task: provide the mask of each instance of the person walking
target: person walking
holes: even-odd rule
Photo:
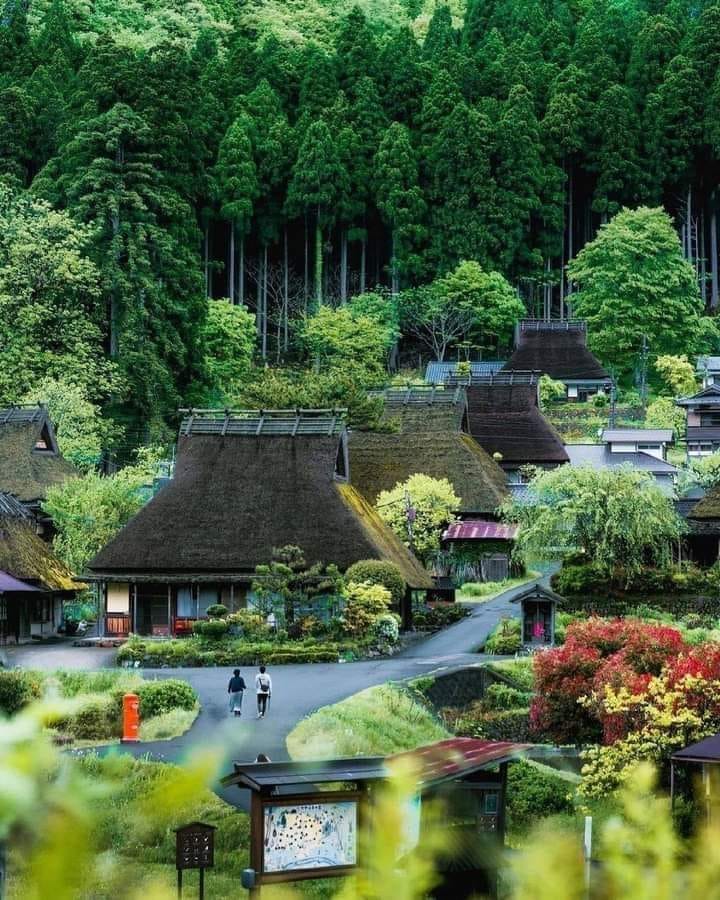
[[[237,717],[241,717],[243,693],[246,688],[246,683],[240,674],[240,670],[236,668],[228,684],[229,704],[229,712]]]
[[[266,712],[268,701],[272,694],[272,681],[270,675],[267,673],[265,665],[261,665],[255,679],[255,684],[257,699],[257,718],[263,718]]]

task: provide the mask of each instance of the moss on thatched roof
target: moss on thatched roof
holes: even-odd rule
[[[583,322],[576,325],[569,324],[567,328],[560,328],[565,323],[553,322],[524,322],[520,324],[516,349],[502,370],[537,370],[557,380],[607,380],[610,376],[587,346],[587,333]]]
[[[32,583],[48,591],[78,591],[82,586],[73,581],[72,573],[55,555],[50,547],[36,534],[33,520],[22,517],[1,516],[0,521],[0,570],[8,573],[19,580]]]
[[[145,574],[251,574],[257,565],[269,563],[274,549],[293,543],[303,550],[307,563],[335,563],[342,571],[363,558],[390,559],[399,565],[409,585],[419,588],[430,587],[429,577],[415,559],[358,495],[335,478],[336,464],[344,435],[180,435],[175,476],[88,565],[93,573],[118,577]]]
[[[466,394],[464,386],[456,386],[447,389],[424,386],[420,387],[415,386],[405,389],[391,389],[384,392],[384,404],[381,420],[396,427],[398,431],[405,433],[424,431],[448,432],[460,430],[466,411]]]
[[[40,408],[34,416],[9,415],[15,410],[0,410],[0,490],[13,494],[26,504],[45,498],[48,488],[77,475],[75,468],[61,456],[58,450],[52,426],[45,410]],[[39,450],[35,447],[41,440],[49,446],[47,450]]]
[[[412,474],[421,473],[436,478],[448,478],[461,500],[460,510],[471,512],[494,513],[505,497],[507,492],[504,472],[471,436],[452,430],[443,432],[419,431],[412,433],[390,434],[359,432],[351,434],[349,444],[351,482],[371,503],[375,503],[382,490],[391,490],[397,483],[406,481]]]
[[[695,505],[688,513],[688,518],[701,520],[708,519],[720,519],[720,486],[716,486],[708,490],[708,491]]]

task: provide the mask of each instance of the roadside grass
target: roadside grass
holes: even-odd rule
[[[362,755],[387,755],[444,739],[451,735],[424,706],[414,700],[406,690],[392,683],[366,689],[336,704],[322,708],[301,721],[289,734],[286,743],[291,759],[316,759]]]
[[[522,659],[510,659],[487,663],[488,668],[499,672],[507,676],[517,683],[519,688],[525,691],[534,691],[533,659],[529,658]]]
[[[197,704],[192,710],[178,708],[155,716],[140,724],[139,737],[141,742],[148,742],[160,740],[170,740],[180,736],[190,729],[198,715],[201,707]]]
[[[456,592],[456,602],[471,603],[475,604],[484,603],[494,599],[501,594],[510,589],[534,582],[541,577],[540,573],[533,571],[521,577],[506,580],[499,582],[472,582],[462,585]]]

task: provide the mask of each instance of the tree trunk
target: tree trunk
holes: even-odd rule
[[[688,189],[686,207],[686,225],[687,247],[687,260],[692,264],[692,212],[692,185],[688,185]]]
[[[289,299],[289,265],[288,236],[287,225],[284,229],[284,289],[283,312],[282,318],[283,324],[283,352],[287,354],[289,339],[288,335]]]
[[[711,276],[711,295],[710,304],[713,309],[717,308],[719,299],[718,259],[717,238],[717,216],[715,204],[716,200],[715,192],[714,191],[711,199],[712,205],[710,224],[710,254]]]
[[[315,303],[318,308],[323,304],[323,290],[322,286],[323,270],[323,238],[319,215],[319,213],[316,220],[315,235]]]
[[[228,275],[228,296],[231,303],[235,303],[235,226],[232,221],[230,224],[230,257]]]
[[[304,222],[304,310],[307,314],[309,294],[309,241],[308,232],[307,213],[305,213]]]
[[[245,304],[245,253],[244,255],[245,237],[243,233],[240,240],[239,276],[239,303],[244,306]]]
[[[204,270],[205,292],[205,300],[209,299],[210,294],[209,273],[209,224],[206,222],[204,230]]]
[[[341,259],[340,282],[340,296],[341,304],[345,305],[347,301],[348,291],[347,251],[347,230],[344,226],[341,230]]]
[[[268,248],[265,244],[263,255],[263,292],[262,339],[262,357],[265,361],[267,357],[268,316]]]
[[[391,242],[391,292],[394,297],[399,293],[399,283],[396,258],[395,254],[396,240],[395,232],[393,231]]]
[[[366,290],[366,275],[367,253],[367,237],[365,233],[361,240],[361,251],[360,274],[360,293],[363,294]]]
[[[703,304],[707,306],[707,285],[705,231],[705,210],[703,205],[700,212],[699,225],[699,251],[698,255],[699,259],[699,277]]]

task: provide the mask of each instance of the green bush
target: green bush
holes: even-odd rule
[[[193,632],[198,635],[211,639],[218,640],[223,637],[228,633],[230,626],[227,620],[220,618],[215,619],[201,620],[193,622]]]
[[[483,698],[483,704],[486,710],[528,709],[532,698],[532,693],[520,690],[502,683],[494,683],[488,687]]]
[[[116,705],[105,698],[94,698],[86,703],[78,710],[61,722],[57,723],[60,728],[79,740],[105,740],[121,736],[121,722],[119,712]]]
[[[534,686],[534,675],[533,660],[529,658],[509,660],[496,663],[495,662],[488,664],[488,668],[492,671],[496,672],[512,680],[518,689],[525,692],[532,693]]]
[[[486,740],[520,742],[530,742],[530,722],[528,709],[512,709],[485,713],[480,706],[466,712],[455,724],[455,732],[460,736],[473,737]]]
[[[193,708],[198,701],[197,692],[186,682],[179,679],[168,679],[164,680],[143,682],[136,690],[140,700],[140,716],[144,719],[162,714],[178,708],[189,710]]]
[[[36,673],[19,670],[0,671],[0,712],[11,716],[34,700],[41,696],[42,690],[40,677]]]
[[[460,589],[462,593],[468,596],[482,597],[488,595],[497,591],[502,582],[467,582],[462,585]]]
[[[372,626],[373,634],[374,638],[378,645],[393,646],[398,643],[399,635],[399,627],[398,618],[389,612],[378,616]]]
[[[223,604],[219,603],[217,604],[213,604],[208,607],[205,614],[211,619],[221,619],[228,615],[229,609]]]
[[[515,618],[507,618],[500,621],[486,641],[484,648],[484,652],[492,654],[503,655],[512,655],[518,652],[522,645],[520,629],[520,620]]]
[[[507,811],[509,828],[520,831],[533,826],[540,820],[552,815],[572,813],[574,809],[572,798],[572,785],[565,780],[545,770],[523,761],[511,763],[508,769],[507,800]]]
[[[361,560],[350,566],[345,573],[346,581],[350,582],[377,584],[381,585],[389,590],[394,604],[400,604],[406,592],[406,584],[398,567],[394,563],[377,560]]]
[[[249,640],[268,638],[270,635],[270,630],[264,617],[256,611],[249,609],[243,609],[231,614],[227,617],[227,621],[234,633],[236,629],[241,633],[243,637]]]
[[[424,609],[413,613],[413,624],[415,629],[419,631],[434,631],[448,626],[470,615],[471,611],[459,604],[446,604]]]

